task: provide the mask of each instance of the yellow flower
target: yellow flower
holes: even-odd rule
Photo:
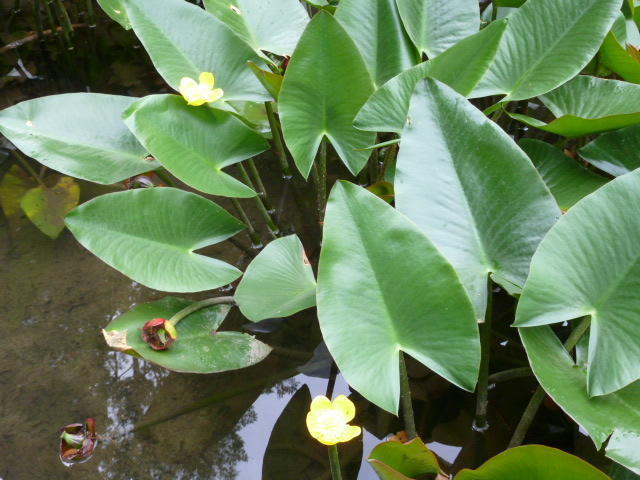
[[[353,420],[355,413],[355,406],[346,396],[340,395],[331,402],[326,396],[318,396],[312,401],[309,412],[306,418],[307,427],[312,437],[326,445],[334,445],[342,442],[346,442],[361,434],[361,427],[348,425],[349,421]]]
[[[180,82],[179,89],[180,94],[187,100],[188,105],[197,106],[217,101],[222,97],[224,93],[222,89],[218,88],[214,89],[215,79],[214,75],[210,72],[202,72],[199,77],[199,83],[189,77],[183,77]]]

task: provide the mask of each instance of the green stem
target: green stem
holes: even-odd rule
[[[530,367],[520,367],[498,372],[493,374],[488,377],[488,383],[489,385],[500,382],[505,381],[516,379],[523,378],[533,375],[533,373]]]
[[[495,0],[493,0],[492,5],[492,9],[491,20],[492,22],[496,20],[497,19],[498,7]]]
[[[34,0],[34,9],[36,20],[36,25],[38,37],[39,42],[44,40],[43,29],[44,31],[43,25],[41,7],[41,0]]]
[[[69,49],[73,49],[73,44],[71,38],[73,32],[73,28],[67,11],[64,5],[61,0],[55,0],[55,10],[54,10],[59,22],[63,29],[63,35]]]
[[[284,146],[284,143],[279,122],[275,115],[272,102],[265,102],[265,107],[266,111],[272,134],[274,146],[285,178],[291,178],[292,176]]]
[[[339,460],[339,456],[338,452],[337,445],[328,446],[328,453],[331,472],[332,478],[334,480],[342,480],[342,475]]]
[[[265,206],[270,213],[274,213],[275,211],[272,205],[269,200],[266,189],[263,182],[259,171],[252,157],[246,161],[246,162],[258,188],[258,192],[260,195]]]
[[[481,361],[476,400],[476,410],[474,424],[474,428],[478,431],[485,431],[488,427],[487,417],[488,403],[489,370],[491,346],[492,310],[492,291],[493,283],[489,277],[487,283],[487,303],[484,323],[480,325]]]
[[[279,229],[275,222],[270,215],[262,199],[259,194],[253,198],[259,211],[267,225],[269,229],[269,232],[274,239],[277,238],[277,234],[279,233]],[[240,173],[242,177],[246,184],[254,190],[256,190],[255,186],[252,181],[243,165],[239,162],[237,166]]]
[[[175,185],[174,181],[171,178],[163,169],[159,169],[154,171],[157,176],[169,187],[174,187]]]
[[[417,437],[412,401],[410,386],[403,352],[401,351],[399,356],[400,368],[400,396],[403,414],[404,428],[410,441],[411,440]]]
[[[236,198],[230,198],[231,201],[241,218],[247,227],[248,234],[254,248],[260,248],[262,245],[261,239],[254,228],[246,213],[239,202]]]
[[[514,432],[507,448],[513,448],[521,445],[545,397],[545,390],[539,385],[522,415],[518,424]],[[589,317],[584,317],[577,327],[573,330],[571,334],[564,344],[566,350],[571,352],[581,338],[588,330],[591,321]]]
[[[45,187],[46,186],[42,179],[38,175],[29,163],[27,159],[17,150],[12,150],[13,155],[27,172],[40,186]]]
[[[193,313],[204,308],[214,305],[223,304],[234,304],[234,298],[229,296],[225,297],[215,297],[200,301],[196,302],[185,308],[179,311],[170,318],[169,321],[171,323],[175,326],[183,319]]]
[[[321,223],[323,217],[326,204],[326,194],[327,172],[327,151],[326,138],[323,138],[320,144],[317,160],[314,164],[312,172],[316,186],[317,198],[317,207]]]
[[[390,144],[383,159],[382,176],[383,180],[391,163],[396,156],[398,149],[398,143]]]

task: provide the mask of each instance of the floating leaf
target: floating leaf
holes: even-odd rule
[[[494,62],[474,93],[475,96],[484,96],[506,94],[505,100],[521,100],[541,95],[561,85],[579,73],[595,55],[619,12],[621,0],[575,0],[569,1],[547,0],[529,0],[509,16],[509,23]]]
[[[141,330],[145,323],[154,318],[169,318],[195,302],[175,297],[166,297],[158,301],[139,305],[109,323],[103,332],[108,344],[115,349],[138,355],[147,360],[174,371],[194,373],[215,373],[245,368],[260,362],[271,352],[271,348],[248,334],[228,331],[217,331],[230,309],[231,305],[218,305],[199,310],[182,319],[176,326],[178,337],[169,349],[160,351],[153,349],[142,340]]]
[[[72,211],[66,218],[66,224],[82,245],[108,264],[139,283],[160,291],[191,292],[214,289],[232,282],[242,274],[238,269],[222,261],[194,253],[198,249],[215,244],[231,237],[243,229],[244,225],[216,204],[198,195],[177,189],[160,187],[132,190],[104,195],[91,200]]]
[[[16,216],[22,214],[20,203],[26,192],[32,188],[38,185],[36,181],[21,168],[17,165],[12,165],[8,171],[4,175],[0,184],[0,204],[6,217],[11,218]]]
[[[43,97],[25,101],[0,112],[0,131],[24,153],[51,168],[64,174],[102,184],[112,184],[159,167],[159,163],[145,159],[147,152],[127,129],[121,118],[122,114],[137,98],[89,93],[73,93]]]
[[[250,60],[262,66],[264,63],[255,52],[223,23],[203,9],[183,0],[162,0],[162,8],[158,8],[158,0],[122,0],[125,4],[134,30],[149,54],[157,70],[172,88],[178,90],[181,78],[186,77],[197,79],[202,72],[212,72],[216,79],[216,87],[224,89],[224,100],[266,101],[270,97],[245,64]]]
[[[605,39],[600,51],[600,58],[602,63],[611,70],[616,73],[625,80],[636,84],[640,83],[640,60],[633,55],[630,51],[621,46],[613,32],[610,32]]]
[[[640,382],[636,382],[613,394],[590,398],[587,394],[587,381],[586,368],[576,364],[552,330],[548,326],[529,328],[520,328],[519,332],[533,370],[538,380],[545,390],[562,409],[586,430],[598,450],[609,439],[606,449],[607,456],[631,469],[640,469]]]
[[[540,445],[527,445],[508,450],[490,459],[476,470],[464,469],[456,475],[455,480],[512,480],[516,478],[523,480],[547,480],[551,478],[555,480],[609,480],[609,477],[596,468],[577,457],[556,449]]]
[[[484,318],[487,294],[487,276],[493,273],[493,278],[502,284],[522,286],[527,276],[531,258],[542,238],[560,215],[556,203],[528,158],[505,132],[461,96],[445,85],[433,79],[428,79],[419,85],[411,101],[410,121],[403,131],[395,178],[396,207],[419,226],[456,269],[475,306],[477,319]]]
[[[327,346],[348,383],[370,401],[392,413],[397,413],[399,397],[399,352],[405,352],[451,382],[467,390],[473,390],[477,379],[480,356],[478,330],[470,301],[454,270],[433,245],[413,223],[385,202],[363,188],[341,181],[334,186],[327,205],[319,270],[317,301],[320,326]],[[409,292],[422,292],[417,296]]]
[[[405,125],[411,97],[418,82],[428,76],[435,78],[445,83],[464,96],[469,95],[487,70],[494,58],[501,38],[506,28],[506,19],[493,23],[479,32],[463,40],[434,59],[418,65],[400,74],[387,82],[373,94],[359,111],[354,123],[357,128],[371,131],[400,133]]]
[[[403,480],[417,478],[427,474],[438,475],[440,471],[439,463],[435,454],[429,450],[420,438],[416,438],[407,443],[403,443],[395,440],[387,441],[377,445],[372,451],[368,458],[369,462],[382,480]]]
[[[567,210],[584,197],[590,194],[607,183],[607,179],[584,168],[561,151],[549,144],[535,139],[523,139],[519,144],[535,165],[544,181],[551,191],[561,209]]]
[[[269,318],[290,316],[299,311],[316,305],[316,284],[314,274],[305,254],[302,244],[296,235],[291,235],[273,241],[267,245],[251,263],[248,267],[237,289],[234,297],[243,315],[254,322]]]
[[[593,165],[603,171],[615,176],[623,175],[632,171],[640,166],[640,125],[635,125],[626,128],[611,132],[602,135],[579,150],[580,156]]]
[[[227,25],[234,32],[257,52],[266,51],[284,56],[292,53],[309,20],[309,16],[298,0],[204,0],[206,9]]]
[[[539,120],[526,115],[507,112],[512,117],[529,125],[549,132],[568,137],[576,137],[608,131],[640,123],[640,85],[618,81],[586,76],[578,76],[561,87],[541,97],[542,102],[546,105],[557,118],[548,124]]]
[[[401,18],[408,33],[414,43],[421,53],[425,53],[430,59],[435,57],[466,37],[477,32],[480,26],[479,5],[476,0],[396,0]]]
[[[403,28],[397,9],[395,0],[374,0],[366,3],[360,0],[341,0],[335,14],[336,19],[340,22],[358,47],[376,85],[381,85],[393,77],[410,68],[418,62],[420,58]]]
[[[129,19],[124,5],[123,0],[97,0],[98,3],[102,8],[107,15],[111,18],[117,22],[124,28],[128,30],[131,29],[131,23]]]
[[[256,195],[251,188],[222,171],[223,168],[255,156],[269,148],[267,141],[260,135],[230,113],[204,106],[200,107],[189,106],[181,97],[173,95],[153,95],[142,99],[130,107],[125,114],[125,123],[148,149],[168,170],[185,183],[205,193],[233,197],[252,197]]]
[[[79,202],[80,190],[79,186],[74,179],[62,175],[55,184],[51,187],[40,185],[29,190],[22,198],[20,204],[22,209],[34,225],[40,230],[48,236],[53,239],[57,238],[64,228],[64,218]]]
[[[357,130],[352,124],[355,116],[373,90],[373,84],[364,62],[357,48],[344,29],[332,15],[320,11],[309,24],[292,57],[286,72],[278,103],[285,141],[302,175],[307,178],[311,170],[315,156],[321,141],[326,136],[350,171],[355,175],[362,169],[370,155],[368,151],[355,151],[374,143],[374,134]]]
[[[532,260],[530,273],[518,305],[515,326],[530,327],[563,322],[585,316],[591,316],[588,375],[588,391],[591,396],[604,395],[614,392],[640,378],[640,339],[638,327],[640,316],[640,305],[636,299],[637,286],[640,282],[640,254],[636,244],[640,234],[640,217],[636,214],[640,206],[640,169],[612,181],[574,206],[549,232],[541,243]]]

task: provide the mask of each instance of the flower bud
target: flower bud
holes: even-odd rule
[[[142,340],[155,350],[167,350],[177,338],[177,332],[173,324],[168,320],[161,318],[156,318],[146,322],[142,329]]]

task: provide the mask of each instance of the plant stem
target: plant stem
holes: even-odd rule
[[[267,192],[263,182],[259,171],[253,159],[251,158],[246,161],[249,167],[250,172],[253,177],[258,188],[258,192],[261,197],[263,202],[269,213],[274,213],[275,211],[273,207],[268,198]]]
[[[154,171],[157,176],[169,187],[173,187],[176,185],[175,184],[169,175],[162,169],[159,169]]]
[[[476,412],[474,422],[474,428],[478,431],[485,431],[488,427],[487,419],[488,401],[488,385],[491,344],[492,310],[492,292],[493,282],[489,277],[487,283],[487,303],[484,323],[480,325],[481,361],[476,400]]]
[[[341,468],[340,467],[337,445],[328,446],[328,450],[329,460],[332,478],[334,480],[342,480]]]
[[[497,19],[498,7],[495,0],[493,0],[492,5],[492,9],[491,20],[492,22],[496,20]]]
[[[42,187],[47,187],[43,181],[37,174],[28,161],[18,150],[12,150],[14,157],[18,160],[21,165],[34,180]]]
[[[326,140],[324,137],[321,141],[317,159],[313,166],[312,172],[316,186],[317,196],[317,209],[319,214],[320,222],[321,224],[323,219],[326,202],[326,193],[327,171],[327,151]]]
[[[384,179],[388,168],[395,157],[398,150],[398,143],[390,144],[385,153],[383,160],[381,179]]]
[[[171,323],[175,326],[183,319],[193,313],[204,308],[214,305],[223,304],[234,304],[234,298],[229,296],[224,297],[215,297],[196,302],[183,309],[179,311],[170,318],[169,321]]]
[[[292,177],[291,171],[288,162],[281,130],[278,120],[275,115],[272,102],[265,102],[265,107],[273,139],[274,147],[278,156],[284,177],[288,179]]]
[[[259,211],[266,223],[269,229],[269,232],[274,239],[277,238],[277,234],[279,233],[279,229],[275,222],[270,215],[265,206],[262,199],[259,194],[253,198]],[[246,184],[254,190],[256,189],[244,166],[240,163],[238,163],[237,166],[240,173],[242,177]]]
[[[244,210],[239,202],[236,198],[230,198],[231,201],[241,218],[247,227],[249,237],[251,241],[254,248],[260,248],[262,245],[261,239],[254,228]]]
[[[488,383],[489,385],[500,382],[515,379],[524,378],[533,375],[533,373],[530,367],[520,367],[498,372],[493,374],[488,377]]]
[[[404,427],[410,441],[411,440],[417,437],[410,387],[404,356],[404,352],[400,351],[399,361],[400,363],[400,395],[403,415]]]
[[[536,415],[539,408],[543,401],[545,396],[545,392],[542,386],[538,386],[523,414],[514,432],[507,448],[513,448],[521,445]],[[577,327],[573,330],[571,334],[564,344],[567,351],[571,352],[578,342],[588,329],[591,321],[589,317],[584,317]]]

